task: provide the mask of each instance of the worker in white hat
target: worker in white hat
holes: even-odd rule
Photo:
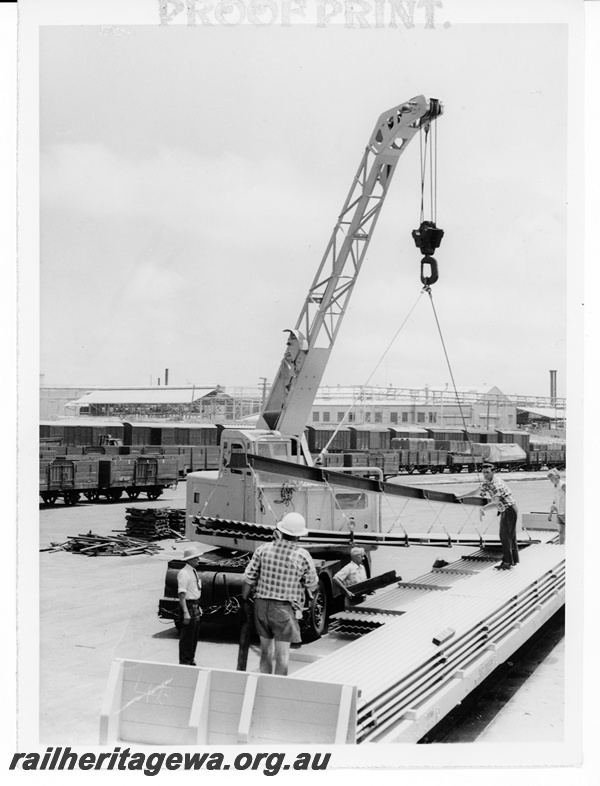
[[[343,567],[333,576],[333,580],[344,592],[348,604],[355,600],[355,594],[348,588],[353,585],[358,584],[367,580],[366,570],[363,563],[365,556],[365,548],[358,546],[353,546],[350,551],[351,561]]]
[[[289,512],[277,523],[273,541],[258,547],[244,573],[243,597],[246,601],[254,588],[254,623],[260,638],[261,650],[260,673],[287,675],[288,671],[290,645],[301,641],[299,622],[304,604],[305,590],[311,593],[319,585],[313,559],[307,550],[299,546],[298,539],[308,533],[304,517],[297,512]]]
[[[180,636],[179,643],[179,664],[196,666],[195,657],[200,619],[202,615],[200,605],[201,585],[200,578],[196,569],[198,565],[200,553],[196,547],[185,548],[182,559],[187,563],[177,574],[179,605]]]

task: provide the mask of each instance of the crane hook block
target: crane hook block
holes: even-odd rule
[[[440,245],[444,234],[444,230],[437,228],[435,223],[431,221],[423,221],[418,229],[412,231],[412,236],[416,245],[425,256],[431,256]]]
[[[429,255],[425,255],[421,261],[421,271],[420,278],[423,285],[428,287],[436,283],[439,277],[438,272],[438,267],[436,259]],[[430,274],[427,276],[425,275],[426,271],[425,266],[429,265]]]

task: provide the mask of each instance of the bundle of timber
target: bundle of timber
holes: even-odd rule
[[[41,549],[41,551],[67,551],[79,553],[89,556],[129,556],[139,554],[153,554],[161,550],[160,546],[120,534],[116,535],[99,535],[91,532],[72,536],[68,536],[68,540],[62,543],[52,542],[50,548]]]
[[[126,508],[126,534],[147,540],[155,540],[177,536],[185,529],[185,510],[165,508]]]

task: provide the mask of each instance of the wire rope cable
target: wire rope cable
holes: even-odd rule
[[[428,285],[422,289],[427,292],[429,296],[435,320],[438,330],[444,354],[452,382],[454,393],[459,410],[461,419],[470,449],[470,453],[473,457],[473,463],[479,482],[479,472],[473,451],[473,445],[467,425],[460,399],[458,393],[453,372],[441,327],[433,299],[431,289]]]
[[[367,379],[359,389],[362,392],[376,372],[407,322],[415,309],[423,292],[421,291],[415,302],[388,345]],[[361,396],[359,392],[353,399],[325,446],[320,450],[319,458],[326,452],[340,429],[345,422],[349,414],[354,408],[357,401]]]

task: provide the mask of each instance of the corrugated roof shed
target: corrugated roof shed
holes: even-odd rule
[[[71,402],[68,406],[85,406],[93,404],[187,404],[215,394],[214,388],[179,388],[164,386],[166,387],[104,390],[98,390],[92,391]]]
[[[561,420],[566,419],[566,410],[561,408],[557,409],[551,408],[544,408],[522,407],[517,407],[517,412],[525,412],[538,417],[546,418],[552,420],[559,419]]]
[[[69,418],[45,419],[39,421],[41,426],[94,427],[116,427],[123,426],[123,421],[119,419],[115,418],[77,417]]]

